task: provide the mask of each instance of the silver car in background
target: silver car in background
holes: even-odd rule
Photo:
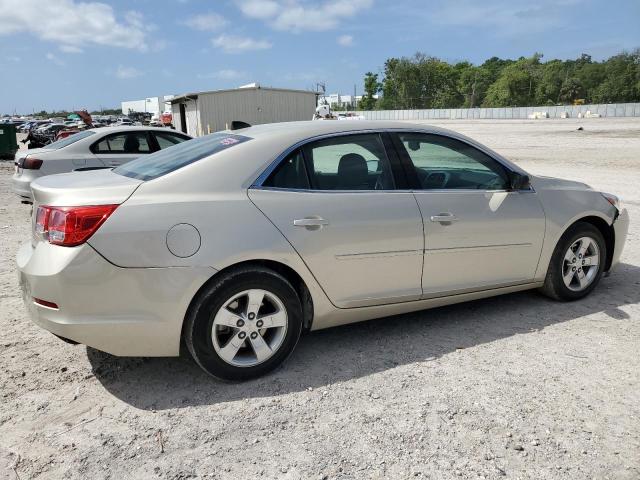
[[[498,154],[462,135],[438,128],[394,122],[325,122],[271,124],[212,134],[136,160],[114,169],[48,176],[34,182],[33,236],[17,253],[21,288],[34,322],[61,337],[121,356],[177,356],[183,343],[199,365],[212,376],[229,380],[242,380],[264,374],[282,363],[292,352],[302,332],[534,288],[557,300],[578,300],[593,290],[602,276],[618,263],[628,230],[628,214],[614,195],[598,192],[579,182],[532,176]]]
[[[31,182],[43,176],[85,169],[112,168],[123,164],[141,156],[146,155],[190,139],[188,135],[164,128],[138,127],[124,126],[85,130],[37,149],[19,150],[15,156],[15,173],[11,179],[12,189],[23,201],[32,202],[32,196],[30,186]]]

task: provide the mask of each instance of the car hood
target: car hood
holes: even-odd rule
[[[536,190],[551,190],[549,189],[558,190],[577,190],[584,191],[588,190],[591,191],[594,189],[587,184],[575,181],[543,176],[531,176],[531,183]]]
[[[123,203],[138,187],[143,181],[116,174],[109,170],[98,170],[51,175],[39,178],[31,183],[35,203],[60,206],[99,205]]]

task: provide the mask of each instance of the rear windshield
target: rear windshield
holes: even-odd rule
[[[129,162],[113,170],[113,172],[128,177],[145,181],[154,179],[193,163],[211,155],[252,139],[245,136],[222,133],[216,133],[199,138],[183,142],[179,144]]]
[[[47,145],[44,148],[48,150],[56,150],[65,147],[74,143],[84,138],[86,138],[94,134],[95,132],[86,130],[88,131],[79,132],[71,135],[70,136]]]

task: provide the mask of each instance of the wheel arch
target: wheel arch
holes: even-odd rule
[[[615,231],[613,225],[611,225],[602,217],[594,215],[589,215],[574,220],[574,221],[567,225],[560,236],[559,239],[565,234],[567,230],[579,222],[588,223],[598,229],[605,239],[606,251],[606,258],[604,272],[608,271],[611,267],[614,254],[615,244]]]
[[[304,331],[310,330],[313,322],[314,312],[313,300],[310,291],[302,277],[290,266],[278,261],[265,259],[254,259],[238,262],[230,265],[218,271],[207,280],[198,290],[191,300],[182,321],[181,337],[181,351],[183,351],[184,328],[195,304],[204,291],[209,288],[211,284],[215,282],[223,276],[231,273],[236,270],[242,269],[253,266],[265,268],[273,271],[281,275],[290,282],[296,291],[300,300],[303,312],[303,327]]]

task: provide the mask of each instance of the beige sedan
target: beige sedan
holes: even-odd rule
[[[590,293],[619,260],[628,228],[628,215],[615,196],[576,182],[532,176],[490,149],[454,132],[408,123],[364,122],[307,122],[264,125],[209,135],[133,161],[115,169],[48,176],[33,182],[34,207],[33,236],[17,253],[21,285],[34,322],[61,337],[122,356],[177,356],[183,344],[203,370],[220,379],[241,380],[261,375],[280,365],[292,352],[302,332],[533,288],[559,300],[577,300]]]

